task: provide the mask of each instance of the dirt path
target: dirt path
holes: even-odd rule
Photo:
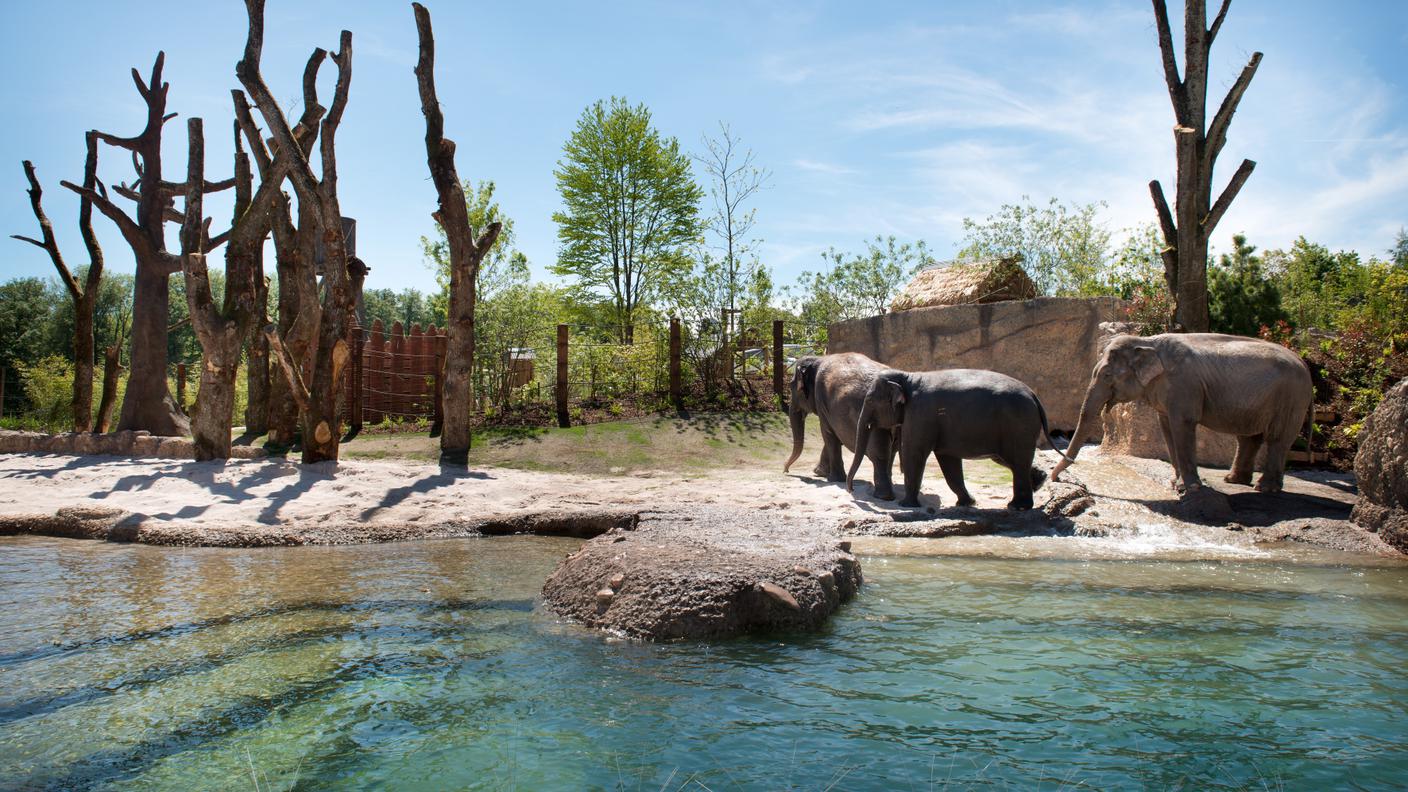
[[[1008,473],[989,463],[968,463],[969,486],[979,501],[977,509],[943,508],[954,501],[935,465],[926,475],[922,510],[910,510],[869,498],[869,484],[858,481],[854,497],[843,486],[780,471],[780,464],[686,474],[637,471],[611,476],[542,473],[501,468],[449,471],[430,464],[400,461],[350,461],[337,465],[305,466],[280,460],[234,461],[224,464],[172,460],[23,454],[0,455],[0,517],[49,516],[72,507],[104,507],[128,529],[127,539],[173,544],[266,544],[363,542],[466,534],[484,520],[531,514],[657,510],[696,504],[770,510],[831,523],[844,533],[935,536],[1002,533],[1026,536],[1131,536],[1151,525],[1182,538],[1196,556],[1198,546],[1240,547],[1290,540],[1367,555],[1397,555],[1375,537],[1347,522],[1354,491],[1348,477],[1317,473],[1288,476],[1289,493],[1270,497],[1220,481],[1221,471],[1206,471],[1206,480],[1230,495],[1232,529],[1187,522],[1166,485],[1167,464],[1124,457],[1103,458],[1091,448],[1069,474],[1089,489],[1090,501],[1075,486],[1049,485],[1038,492],[1038,503],[1057,495],[1046,511],[1015,515],[1002,509],[1011,492]],[[1056,457],[1045,451],[1039,465],[1050,469]]]

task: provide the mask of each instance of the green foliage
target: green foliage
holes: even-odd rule
[[[444,325],[443,313],[438,315],[432,305],[433,298],[429,299],[417,289],[408,288],[398,292],[391,289],[374,289],[364,290],[363,299],[365,310],[365,325],[370,328],[375,320],[381,320],[388,332],[393,323],[399,321],[408,330],[414,325],[419,325],[423,328]]]
[[[1208,269],[1210,329],[1215,332],[1255,337],[1263,326],[1271,326],[1286,317],[1281,307],[1280,291],[1275,281],[1268,279],[1262,269],[1260,257],[1255,256],[1256,247],[1247,243],[1245,235],[1237,234],[1233,236],[1233,253],[1221,255],[1219,262]]]
[[[55,315],[61,313],[68,300],[44,280],[37,278],[16,278],[0,285],[0,365],[12,367],[24,364],[35,364],[51,352],[50,343],[52,337],[49,331]],[[71,353],[71,340],[68,344]]]
[[[513,220],[503,214],[495,198],[496,184],[491,180],[482,181],[477,187],[468,179],[463,184],[470,225],[478,234],[494,222],[500,223],[501,228],[493,246],[481,262],[476,283],[476,295],[479,300],[486,299],[513,278],[510,262],[520,261],[526,265],[526,258],[513,247],[516,238]],[[450,275],[449,242],[444,230],[437,221],[435,240],[422,236],[420,240],[423,255],[434,272],[439,289],[438,293],[430,296],[428,309],[432,316],[432,323],[443,327],[448,315]]]
[[[565,208],[553,215],[561,245],[553,273],[573,279],[574,288],[584,295],[590,294],[605,298],[620,339],[626,339],[626,327],[635,323],[637,312],[689,272],[690,261],[685,251],[699,241],[702,231],[697,208],[703,193],[692,178],[689,161],[675,138],[665,138],[652,126],[650,111],[643,105],[632,106],[622,97],[588,106],[566,144],[555,175]]]
[[[883,314],[899,289],[920,270],[936,263],[923,240],[913,243],[899,243],[894,236],[878,237],[866,244],[866,251],[859,254],[844,254],[832,248],[821,255],[828,268],[818,273],[803,272],[799,279],[802,321],[809,324],[824,325],[839,321]]]
[[[968,260],[1019,254],[1023,257],[1025,268],[1041,293],[1051,295],[1090,296],[1111,293],[1109,249],[1112,235],[1097,221],[1096,216],[1103,203],[1066,206],[1053,197],[1045,207],[1037,208],[1026,195],[1019,204],[1004,204],[997,213],[980,222],[969,218],[964,218],[965,244],[958,257]]]
[[[16,362],[28,405],[26,415],[36,421],[46,431],[55,432],[71,430],[72,420],[71,404],[73,395],[73,365],[55,354],[30,363]]]

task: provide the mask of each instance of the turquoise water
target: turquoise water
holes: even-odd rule
[[[535,606],[540,582],[576,541],[528,537],[355,547],[260,550],[169,549],[32,538],[0,540],[0,788],[145,789],[699,789],[1075,789],[1389,789],[1408,783],[1408,569],[1241,562],[1090,561],[889,556],[863,558],[868,584],[822,634],[769,636],[705,644],[645,645],[607,639],[558,622]]]

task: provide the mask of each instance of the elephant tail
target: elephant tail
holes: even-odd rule
[[[1044,438],[1050,447],[1064,459],[1071,464],[1076,460],[1068,456],[1056,446],[1049,432],[1048,421],[1044,408],[1038,397],[1032,394],[1036,404]],[[1040,486],[1034,478],[1033,486],[1034,490]],[[1044,472],[1042,475],[1042,481],[1046,480]]]

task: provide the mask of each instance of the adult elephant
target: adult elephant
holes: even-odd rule
[[[1300,356],[1275,343],[1238,336],[1199,333],[1117,337],[1110,342],[1093,373],[1085,395],[1080,417],[1066,454],[1073,460],[1106,406],[1141,399],[1156,409],[1175,474],[1173,485],[1178,492],[1201,487],[1196,458],[1196,430],[1199,425],[1238,437],[1233,467],[1224,481],[1250,485],[1256,456],[1263,443],[1267,448],[1266,463],[1255,489],[1265,492],[1281,491],[1287,452],[1307,419],[1313,396],[1311,374]],[[1064,460],[1053,470],[1053,480],[1069,465]]]
[[[877,375],[890,369],[859,353],[838,353],[821,356],[808,356],[798,359],[791,382],[789,415],[793,444],[791,454],[784,465],[785,473],[801,454],[804,446],[805,422],[808,414],[817,414],[820,423],[823,444],[819,461],[814,469],[815,474],[837,482],[846,480],[841,451],[843,446],[860,457],[862,451],[872,462],[875,471],[874,496],[887,501],[894,498],[891,471],[894,456],[889,432],[875,432],[857,447],[856,440],[856,423],[871,383]]]
[[[891,369],[874,378],[857,419],[858,442],[864,444],[877,428],[884,434],[897,433],[906,493],[900,505],[916,507],[926,461],[931,453],[936,457],[947,484],[958,497],[957,506],[971,506],[975,501],[965,488],[962,460],[978,458],[992,459],[1013,472],[1013,496],[1007,507],[1020,510],[1033,508],[1033,492],[1045,481],[1046,473],[1032,465],[1039,437],[1051,442],[1044,408],[1034,392],[1019,380],[996,372],[972,369],[953,369],[916,373]],[[851,489],[859,461],[855,459],[847,475],[847,488]]]

